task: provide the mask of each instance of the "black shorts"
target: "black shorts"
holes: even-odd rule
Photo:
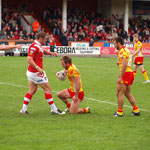
[[[50,47],[50,51],[53,52],[54,52],[54,46],[52,44]]]
[[[133,63],[138,66],[142,65],[144,64],[139,64]]]

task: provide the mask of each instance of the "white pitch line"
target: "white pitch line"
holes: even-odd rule
[[[96,102],[103,103],[113,105],[118,105],[118,104],[110,102],[99,100],[91,98],[85,97],[84,96],[85,99],[93,101],[98,101]],[[150,112],[150,111],[143,109],[139,108],[140,110],[146,112]],[[132,106],[124,105],[124,107],[131,108],[132,108]]]
[[[96,101],[96,102],[108,104],[113,105],[118,105],[118,104],[110,102],[104,101],[97,99],[85,97],[85,99],[92,101]],[[7,85],[17,87],[29,88],[28,87],[21,85],[12,84],[1,82],[0,83],[2,85]],[[150,112],[150,111],[143,109],[138,108],[141,109],[139,110],[146,112]],[[133,107],[126,105],[124,105],[124,106],[124,107],[131,108]],[[57,93],[57,91],[53,91],[51,92]],[[39,88],[38,90],[43,90]]]

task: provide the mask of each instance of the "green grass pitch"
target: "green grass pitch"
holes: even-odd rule
[[[73,57],[73,63],[76,65],[80,72],[82,79],[83,88],[85,92],[85,98],[81,104],[81,107],[91,106],[91,114],[81,114],[73,115],[67,114],[62,116],[58,115],[50,115],[50,108],[45,99],[43,90],[39,88],[28,107],[29,115],[21,115],[19,112],[22,106],[24,96],[28,90],[28,86],[26,74],[26,70],[28,65],[26,61],[26,57],[0,57],[0,150],[121,150],[149,150],[150,148],[150,84],[143,84],[144,78],[141,72],[138,70],[134,84],[132,87],[132,93],[136,99],[138,105],[141,110],[141,117],[129,116],[132,109],[127,99],[125,99],[124,116],[121,118],[115,118],[111,115],[117,110],[116,85],[116,81],[119,74],[119,69],[116,65],[117,58],[83,58]],[[58,80],[55,75],[57,71],[63,70],[60,61],[60,57],[56,58],[52,57],[44,57],[44,70],[46,71],[52,90],[53,97],[56,105],[62,110],[66,109],[64,103],[59,100],[56,95],[56,92],[65,88],[68,88],[69,84],[67,80],[63,82]],[[150,78],[150,58],[145,58],[144,63],[145,68]]]

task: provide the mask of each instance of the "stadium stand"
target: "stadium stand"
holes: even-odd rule
[[[124,38],[125,42],[133,42],[133,34],[135,33],[139,34],[141,43],[142,42],[148,42],[150,39],[149,40],[150,30],[150,20],[148,19],[145,20],[140,16],[132,18],[129,18],[129,30],[127,35],[127,33],[123,28],[123,19],[118,17],[118,15],[116,15],[116,17],[119,22],[119,28],[112,24],[109,18],[105,18],[93,11],[87,11],[79,9],[72,8],[68,8],[67,15],[68,20],[67,21],[67,31],[65,32],[61,30],[62,24],[62,11],[60,8],[56,8],[48,7],[41,13],[40,11],[33,14],[38,20],[44,31],[47,32],[47,35],[53,33],[54,36],[56,40],[57,46],[63,45],[66,46],[68,41],[87,41],[89,42],[91,38],[95,41],[94,42],[100,41],[107,42],[112,42],[115,37],[120,36]],[[32,32],[31,33],[27,33],[24,28],[21,27],[21,14],[26,12],[28,11],[26,7],[25,6],[21,6],[17,9],[11,9],[3,6],[2,17],[2,26],[1,39],[4,40],[34,40],[36,37],[36,33]],[[49,40],[47,37],[47,44]]]
[[[111,23],[109,18],[105,18],[93,11],[92,12],[79,9],[71,9],[69,8],[67,12],[67,19],[68,17],[67,26],[67,40],[70,41],[89,41],[91,37],[92,37],[94,41],[105,41],[110,42],[111,40],[112,42],[115,37],[120,36],[124,38],[125,42],[133,42],[133,34],[135,33],[139,33],[141,42],[145,42],[148,41],[149,35],[150,25],[150,21],[149,19],[145,20],[140,16],[132,18],[129,18],[129,31],[127,35],[127,33],[123,28],[123,20],[119,18],[117,18],[119,21],[119,28],[112,24]],[[53,32],[54,35],[59,35],[61,40],[64,34],[64,33],[61,29],[61,23],[62,25],[61,18],[62,14],[60,13],[62,12],[60,8],[55,9],[50,7],[46,9],[45,9],[43,13],[43,18],[47,23]]]

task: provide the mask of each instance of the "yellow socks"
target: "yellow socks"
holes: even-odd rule
[[[146,81],[150,80],[149,79],[146,71],[144,70],[142,73],[145,78]]]
[[[89,109],[85,108],[81,108],[84,110],[84,113],[89,113]]]
[[[135,113],[139,112],[138,106],[136,105],[134,106],[133,107],[133,112]]]
[[[123,108],[118,108],[117,114],[118,113],[119,115],[123,115]]]

